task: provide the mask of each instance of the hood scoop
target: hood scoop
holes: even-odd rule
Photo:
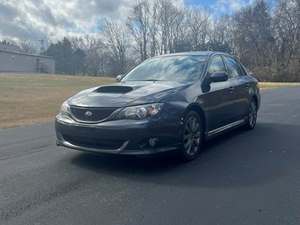
[[[100,87],[93,92],[102,93],[109,93],[124,94],[129,92],[133,90],[133,88],[128,86],[104,86]]]

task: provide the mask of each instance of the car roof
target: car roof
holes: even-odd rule
[[[191,51],[189,52],[185,52],[175,53],[160,55],[156,57],[160,57],[177,56],[206,56],[208,58],[213,55],[216,54],[228,55],[227,53],[214,51]]]

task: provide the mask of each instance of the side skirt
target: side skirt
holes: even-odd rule
[[[232,128],[238,127],[239,126],[245,123],[246,119],[242,119],[226,125],[213,130],[208,132],[207,135],[207,137],[211,137],[223,132]]]

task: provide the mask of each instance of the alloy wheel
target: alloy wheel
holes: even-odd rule
[[[252,102],[250,105],[248,119],[248,124],[250,128],[254,128],[256,124],[257,118],[257,108],[255,102]]]
[[[202,136],[201,133],[201,123],[199,117],[195,112],[188,114],[184,125],[183,138],[183,146],[184,154],[188,157],[186,158],[191,158],[191,159],[195,157],[199,151]]]

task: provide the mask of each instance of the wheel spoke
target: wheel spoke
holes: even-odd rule
[[[193,132],[192,131],[190,123],[190,119],[186,124],[185,130],[189,133]]]
[[[192,131],[194,132],[195,130],[196,125],[196,121],[194,117],[191,124]]]
[[[197,131],[199,127],[199,123],[195,120],[193,124],[193,132],[196,132]]]
[[[193,128],[194,118],[191,118],[189,121],[188,125],[190,133],[191,132],[193,132]]]
[[[198,148],[197,144],[193,141],[193,144],[192,144],[190,153],[193,154],[195,154],[196,153],[198,149],[196,148]]]
[[[194,141],[197,146],[200,144],[200,137],[194,140]]]
[[[201,134],[199,130],[198,132],[196,132],[194,136],[198,138],[200,138]]]
[[[190,138],[187,143],[185,145],[185,149],[186,149],[188,154],[190,154],[190,151],[192,147],[192,142]]]
[[[184,135],[184,140],[185,142],[191,139],[191,134],[188,134]]]

